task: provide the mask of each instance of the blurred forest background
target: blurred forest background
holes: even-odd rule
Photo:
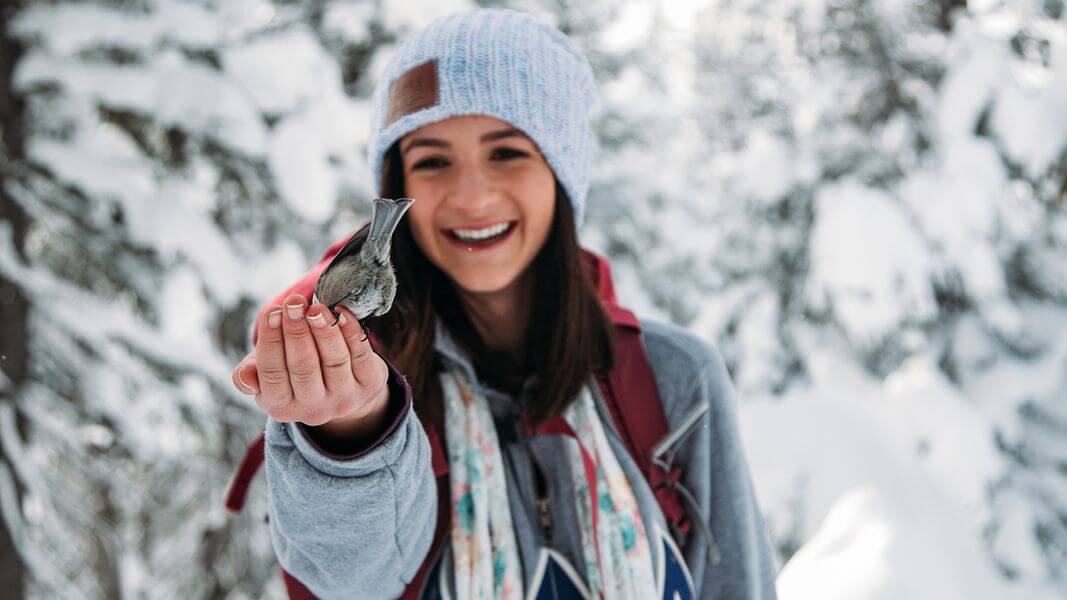
[[[573,37],[592,60],[603,93],[595,122],[602,147],[581,240],[611,258],[623,301],[642,315],[684,325],[721,348],[740,393],[743,433],[761,503],[782,566],[778,587],[783,600],[1058,598],[1067,597],[1067,18],[1064,0],[705,0],[533,0],[498,3],[543,15]],[[241,516],[228,516],[222,499],[237,462],[266,419],[230,382],[230,370],[247,351],[254,311],[366,218],[372,191],[364,155],[371,85],[398,40],[437,15],[473,5],[465,0],[377,1],[159,0],[76,2],[13,0],[0,6],[0,588],[30,598],[280,598],[284,596],[264,518],[266,497],[259,479]]]

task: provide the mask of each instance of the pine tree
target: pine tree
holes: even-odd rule
[[[0,436],[4,440],[0,479],[5,521],[27,571],[28,597],[221,597],[236,591],[258,597],[267,590],[278,596],[280,584],[266,527],[264,494],[253,492],[241,517],[228,517],[221,497],[245,448],[264,424],[264,415],[230,383],[230,370],[250,348],[249,328],[259,305],[302,273],[327,246],[366,219],[368,191],[362,154],[369,64],[395,35],[384,30],[381,6],[371,2],[301,4],[254,2],[248,4],[156,1],[24,5],[5,26],[4,48],[24,47],[13,70],[5,68],[5,153],[0,274],[4,291],[4,395],[0,405]]]
[[[711,297],[694,324],[720,343],[743,391],[780,393],[811,385],[808,358],[817,347],[841,341],[872,379],[886,378],[915,357],[930,357],[987,430],[971,433],[999,447],[1009,468],[993,462],[974,467],[984,474],[989,490],[971,490],[977,498],[987,495],[986,548],[1006,577],[1063,587],[1064,542],[1063,411],[1067,381],[1061,374],[1025,385],[1026,373],[1062,372],[1063,345],[1049,329],[1063,324],[1065,129],[1060,115],[1067,83],[1062,56],[1063,8],[1061,3],[1006,4],[968,11],[959,3],[883,3],[849,0],[831,3],[735,2],[710,4],[700,18],[695,49],[706,154],[724,165],[709,186],[721,194],[716,235],[709,236],[708,263],[720,274],[718,287],[703,289],[687,278],[684,293]],[[798,523],[776,523],[785,558],[795,548]],[[1014,23],[1018,31],[1004,32],[1003,23]]]

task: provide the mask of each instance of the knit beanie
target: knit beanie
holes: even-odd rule
[[[596,141],[590,125],[589,113],[597,99],[594,76],[588,60],[563,32],[533,15],[511,9],[483,8],[441,16],[402,42],[377,81],[373,94],[371,133],[367,149],[373,188],[381,194],[383,159],[390,146],[406,134],[422,126],[457,115],[482,114],[506,121],[535,141],[573,205],[576,226],[582,223]]]

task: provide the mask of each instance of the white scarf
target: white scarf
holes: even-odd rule
[[[478,395],[458,371],[445,371],[441,376],[445,408],[445,425],[448,450],[452,509],[451,545],[457,597],[467,599],[523,599],[524,585],[506,489],[506,480],[495,427],[486,399]],[[592,596],[612,600],[640,600],[656,597],[653,562],[640,512],[634,494],[607,440],[589,388],[584,386],[576,399],[564,410],[563,419],[579,440],[569,439],[567,453],[573,469],[576,507],[588,588]],[[597,504],[595,523],[582,449],[594,464]]]

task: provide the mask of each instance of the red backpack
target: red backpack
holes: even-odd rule
[[[648,482],[680,548],[692,525],[675,488],[679,482],[680,470],[676,464],[668,472],[652,460],[654,446],[667,435],[668,429],[652,371],[640,339],[640,326],[634,314],[617,304],[608,263],[604,258],[583,248],[582,254],[591,273],[600,299],[615,328],[615,365],[608,375],[598,374],[597,379],[615,425],[628,450]],[[447,458],[442,446],[443,432],[439,430],[440,424],[419,416],[429,441],[438,494],[438,516],[431,548],[415,577],[407,586],[401,599],[414,600],[421,595],[424,585],[448,537],[451,513]],[[264,461],[264,432],[252,442],[241,462],[226,497],[226,508],[235,513],[241,511],[251,481]],[[294,285],[271,300],[261,311],[273,304],[281,304],[286,296],[296,293],[310,300],[319,276],[333,257],[348,241],[347,237],[329,247],[318,264]],[[294,600],[313,600],[315,595],[282,567],[281,572],[290,598]],[[376,339],[371,335],[372,346]]]

